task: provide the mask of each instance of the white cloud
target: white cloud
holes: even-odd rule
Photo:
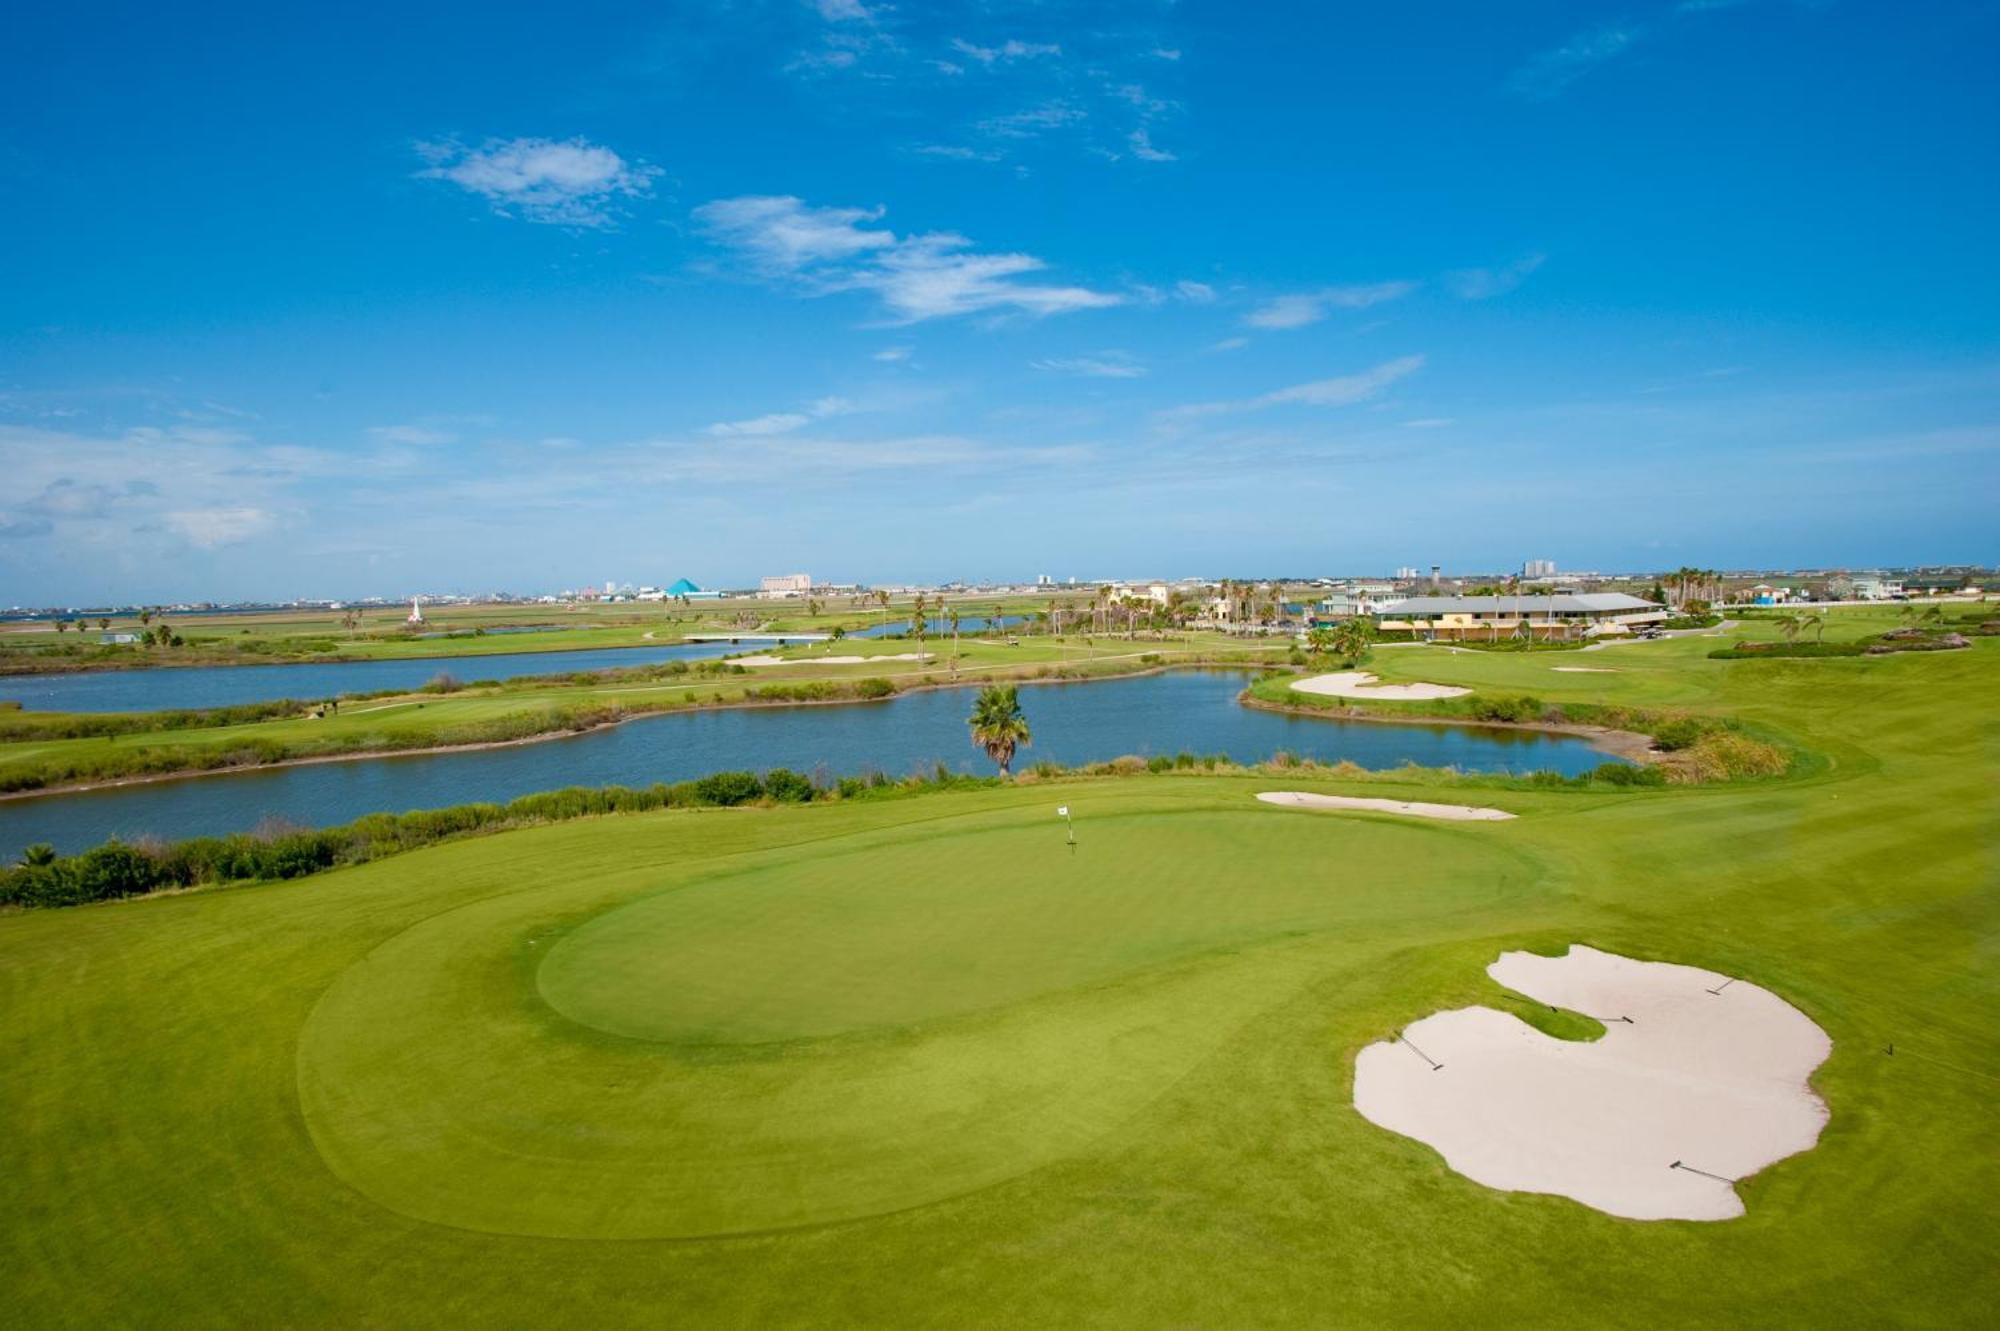
[[[871,358],[879,362],[894,363],[907,361],[914,354],[914,347],[907,345],[897,345],[888,347],[874,353]]]
[[[628,163],[613,150],[578,138],[562,141],[537,138],[491,139],[475,150],[453,142],[418,144],[418,152],[432,164],[418,177],[448,181],[486,199],[496,212],[537,222],[579,227],[608,227],[615,222],[613,206],[618,198],[649,194],[652,181],[662,173],[644,163]]]
[[[1149,53],[1155,58],[1175,63],[1181,59],[1182,53],[1179,49],[1167,48],[1155,48]]]
[[[208,549],[241,543],[271,530],[276,524],[276,516],[265,510],[252,507],[226,507],[175,511],[165,514],[168,525],[191,544],[199,548]]]
[[[857,224],[881,218],[884,208],[814,208],[791,196],[745,196],[712,202],[694,210],[696,219],[718,240],[744,251],[765,268],[783,272],[794,271],[829,261],[838,261],[894,246],[898,240],[890,230],[865,230]]]
[[[705,428],[704,433],[713,437],[767,436],[790,432],[810,423],[811,417],[805,413],[791,412],[787,413],[773,413],[740,421],[715,423]]]
[[[1545,255],[1532,254],[1500,268],[1474,268],[1460,270],[1447,274],[1446,281],[1454,293],[1465,299],[1480,300],[1508,293],[1515,289],[1544,263]]]
[[[1127,379],[1144,377],[1149,371],[1127,353],[1120,351],[1108,351],[1092,356],[1065,358],[1048,358],[1030,362],[1031,368],[1086,377]]]
[[[1445,428],[1456,424],[1455,418],[1432,417],[1411,419],[1401,422],[1402,428],[1421,429],[1430,429]]]
[[[1155,162],[1170,162],[1179,160],[1174,153],[1157,148],[1152,144],[1148,130],[1142,127],[1129,132],[1128,143],[1134,155],[1142,161]]]
[[[874,12],[858,0],[811,0],[823,19],[829,22],[855,21],[873,22]]]
[[[713,202],[695,210],[695,217],[715,240],[750,257],[764,277],[796,284],[809,296],[846,291],[872,292],[886,307],[894,324],[994,311],[1011,311],[1039,316],[1121,304],[1123,296],[1081,288],[1020,280],[1047,267],[1042,260],[1026,254],[976,252],[967,238],[949,231],[900,236],[889,230],[863,227],[882,216],[882,209],[814,208],[793,197],[754,196]]]
[[[975,149],[960,145],[925,144],[911,150],[920,155],[952,160],[975,161],[989,163],[1000,161],[1003,155],[996,151]]]
[[[1374,284],[1343,286],[1281,296],[1268,301],[1245,317],[1244,322],[1250,326],[1267,330],[1290,330],[1323,320],[1330,308],[1361,309],[1399,298],[1414,290],[1417,284],[1409,281],[1388,281]]]
[[[826,396],[813,401],[800,411],[772,413],[740,421],[715,423],[705,428],[703,433],[711,437],[723,438],[764,437],[790,433],[816,420],[849,414],[857,409],[848,399],[836,396]]]
[[[440,445],[455,442],[459,436],[453,432],[420,425],[403,424],[399,425],[370,427],[368,435],[380,442],[418,446]]]
[[[1384,362],[1359,373],[1306,382],[1246,399],[1189,404],[1162,412],[1161,416],[1168,419],[1183,419],[1257,410],[1283,405],[1336,406],[1352,405],[1377,396],[1386,388],[1420,369],[1426,361],[1422,355],[1411,355]]]
[[[1224,352],[1243,349],[1249,345],[1250,339],[1240,336],[1223,339],[1211,345],[1209,351]]]
[[[1036,137],[1046,132],[1079,123],[1087,118],[1085,113],[1073,104],[1061,101],[1052,101],[1025,110],[981,120],[977,127],[981,132],[998,137],[1024,139]]]
[[[1216,299],[1216,293],[1213,287],[1208,284],[1191,280],[1182,280],[1175,283],[1174,294],[1181,299],[1192,304],[1210,304]]]
[[[956,37],[951,43],[952,49],[986,66],[991,66],[997,63],[1027,58],[1060,56],[1062,52],[1060,45],[1031,43],[1010,39],[995,47],[982,47]]]
[[[1543,101],[1555,98],[1575,82],[1601,65],[1625,52],[1645,34],[1639,27],[1611,25],[1576,34],[1562,45],[1534,56],[1514,71],[1506,82],[1509,91],[1528,100]]]

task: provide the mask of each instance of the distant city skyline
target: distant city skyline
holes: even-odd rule
[[[612,567],[729,586],[800,568],[850,582],[1027,581],[1054,569],[1461,569],[1889,567],[1992,562],[2000,463],[2000,138],[1994,7],[1950,0],[1912,10],[1813,0],[1650,0],[1612,15],[1596,4],[1271,9],[1151,0],[890,7],[861,0],[598,6],[507,6],[269,10],[252,23],[187,8],[24,9],[0,70],[0,603],[84,605],[584,586]]]

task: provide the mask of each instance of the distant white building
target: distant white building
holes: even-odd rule
[[[799,573],[786,575],[767,576],[761,579],[759,595],[766,599],[775,599],[804,596],[811,592],[813,584],[810,574]]]
[[[1900,579],[1874,574],[1865,574],[1852,577],[1852,594],[1855,599],[1872,601],[1893,599],[1905,595],[1905,589]]]
[[[1528,578],[1544,578],[1553,577],[1557,572],[1557,566],[1554,560],[1532,559],[1524,562],[1521,572],[1522,576]]]

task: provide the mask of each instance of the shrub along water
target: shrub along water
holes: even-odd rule
[[[931,791],[997,787],[1002,779],[961,774],[941,763],[900,780],[878,771],[830,782],[786,769],[717,772],[688,782],[643,787],[574,787],[523,796],[504,804],[477,803],[397,814],[377,813],[331,829],[277,826],[225,837],[204,837],[163,844],[113,841],[74,856],[58,856],[49,846],[30,846],[17,865],[0,869],[0,907],[62,907],[211,885],[294,879],[474,834],[618,813],[901,797]],[[1500,789],[1626,789],[1662,786],[1667,777],[1660,769],[1608,762],[1577,778],[1544,771],[1524,777],[1459,777],[1457,773],[1405,767],[1392,774],[1372,773],[1348,761],[1327,766],[1280,752],[1265,768],[1277,773],[1361,780],[1422,778]],[[1125,756],[1072,769],[1046,760],[1015,779],[1023,784],[1064,778],[1242,770],[1225,754],[1196,755],[1184,751],[1171,756]],[[1701,756],[1713,766],[1743,759],[1722,746],[1757,743],[1719,731],[1707,738],[1718,746]]]

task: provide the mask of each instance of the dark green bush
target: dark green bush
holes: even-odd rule
[[[1853,642],[1825,642],[1759,643],[1739,642],[1732,647],[1714,650],[1708,653],[1708,658],[1717,660],[1850,657],[1863,655],[1866,650],[1864,644]]]
[[[764,792],[772,799],[782,803],[805,803],[811,801],[818,793],[812,781],[805,776],[785,768],[777,768],[767,772],[763,779]]]
[[[764,785],[754,772],[735,771],[711,774],[689,783],[698,803],[728,807],[755,801],[764,794]]]
[[[1664,751],[1677,751],[1691,747],[1702,739],[1712,729],[1710,725],[1694,718],[1683,717],[1669,720],[1654,728],[1652,735],[1656,745]]]

